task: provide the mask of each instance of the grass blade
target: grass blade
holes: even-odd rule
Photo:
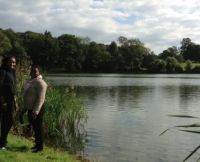
[[[192,133],[200,134],[200,131],[187,130],[179,130],[182,131]]]
[[[191,124],[189,125],[185,125],[175,126],[167,129],[162,132],[159,136],[163,135],[164,134],[169,130],[175,128],[181,128],[179,127],[186,128],[199,127],[200,127],[200,124]],[[182,131],[184,131],[183,129]]]
[[[200,147],[200,145],[194,149],[183,161],[184,162],[192,156]]]
[[[174,126],[177,127],[182,127],[187,128],[196,127],[200,127],[200,124],[189,124],[191,125],[186,125]]]
[[[169,115],[167,116],[174,117],[187,118],[200,118],[198,117],[187,115]]]
[[[169,128],[162,132],[159,136],[163,135],[164,134],[169,130],[173,128],[175,127],[173,127],[171,128]]]

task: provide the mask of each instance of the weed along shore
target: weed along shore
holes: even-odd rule
[[[19,162],[44,162],[48,161],[59,162],[79,162],[81,161],[77,160],[75,156],[71,155],[67,152],[45,146],[45,148],[43,152],[39,153],[33,153],[31,152],[32,142],[29,140],[23,137],[14,135],[13,134],[9,134],[8,141],[7,149],[5,150],[1,150],[0,152],[0,156],[1,162],[14,162],[12,161]]]

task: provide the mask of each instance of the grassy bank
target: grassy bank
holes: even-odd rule
[[[8,141],[7,150],[0,150],[0,162],[14,162],[12,161],[19,162],[47,162],[45,161],[52,162],[79,162],[75,157],[70,155],[66,152],[47,147],[45,147],[43,152],[39,153],[33,153],[31,152],[32,142],[22,137],[14,136],[16,135],[9,134]]]

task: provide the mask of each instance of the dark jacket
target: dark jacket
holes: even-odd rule
[[[2,96],[5,100],[7,102],[13,101],[14,99],[15,94],[16,90],[16,81],[15,72],[11,70],[6,69],[2,69],[1,67],[0,72],[0,96]]]

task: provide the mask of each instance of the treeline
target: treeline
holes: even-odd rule
[[[11,29],[0,29],[0,56],[4,56],[9,52],[15,53],[18,59],[20,64],[30,59],[35,64],[39,64],[45,69],[50,72],[88,73],[199,73],[200,71],[200,49],[200,45],[193,43],[190,38],[184,38],[180,43],[180,47],[170,47],[158,55],[156,55],[138,39],[129,39],[121,35],[116,42],[114,41],[109,44],[102,44],[92,41],[88,38],[81,38],[74,35],[64,34],[57,37],[52,36],[51,32],[47,31],[43,33],[38,33],[29,31],[25,32],[15,32]]]

